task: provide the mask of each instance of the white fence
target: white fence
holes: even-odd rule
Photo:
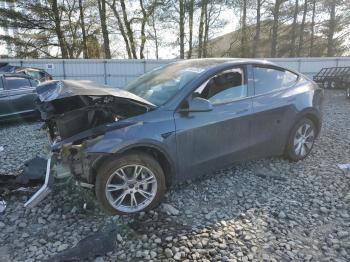
[[[55,79],[84,79],[91,80],[117,87],[121,87],[131,80],[159,66],[175,61],[176,60],[130,60],[124,59],[120,60],[116,59],[58,59],[33,59],[29,60],[11,59],[0,59],[0,62],[9,62],[11,65],[26,66],[41,68],[52,74]],[[296,70],[306,75],[311,77],[324,67],[346,66],[350,66],[350,57],[323,57],[319,58],[276,58],[266,59],[282,66],[286,66]]]

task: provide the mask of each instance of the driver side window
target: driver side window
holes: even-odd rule
[[[237,100],[247,97],[248,92],[247,85],[245,82],[244,72],[243,68],[236,68],[227,70],[220,73],[211,78],[200,86],[195,92],[194,90],[193,97],[200,97],[208,100],[214,105],[219,104],[226,103]]]

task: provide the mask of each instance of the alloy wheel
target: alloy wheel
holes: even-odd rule
[[[105,192],[107,199],[112,207],[119,211],[127,213],[136,212],[141,210],[148,206],[153,200],[157,192],[157,181],[155,176],[151,170],[144,166],[140,165],[127,165],[116,170],[109,178],[106,184]]]
[[[306,123],[302,125],[297,129],[297,130],[294,137],[294,151],[297,156],[302,157],[306,156],[311,150],[314,142],[315,134],[313,127],[310,124]]]

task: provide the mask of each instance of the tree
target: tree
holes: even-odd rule
[[[204,29],[205,15],[207,11],[207,0],[201,0],[200,6],[201,6],[200,20],[199,24],[198,35],[198,58],[201,58],[203,53],[203,43]]]
[[[184,31],[185,21],[185,0],[179,0],[179,35],[180,55],[180,59],[184,59],[184,45],[185,47],[184,41],[185,35]]]
[[[85,58],[89,58],[88,53],[87,41],[85,25],[84,14],[84,10],[82,0],[79,0],[79,9],[80,19],[82,35],[83,53],[83,57]]]
[[[281,5],[287,0],[275,0],[275,2],[273,10],[273,22],[272,31],[271,50],[271,57],[276,57],[277,53],[277,38],[279,22],[280,15],[280,11]]]
[[[307,12],[308,0],[306,0],[304,1],[303,14],[302,21],[300,27],[299,42],[297,56],[300,57],[302,49],[303,49],[304,41],[304,32],[306,16]]]
[[[265,1],[263,0],[257,0],[256,13],[256,20],[255,33],[253,43],[252,53],[252,57],[256,57],[260,41],[261,23],[261,12],[262,6]]]
[[[188,23],[189,31],[189,36],[188,47],[188,51],[187,58],[191,58],[192,57],[193,39],[193,26],[194,8],[194,0],[189,0],[187,3],[187,8],[189,24]]]
[[[309,56],[313,56],[314,41],[315,37],[315,22],[316,6],[316,0],[313,0],[312,3],[312,11],[311,28],[311,32],[310,43]]]
[[[102,32],[104,44],[104,48],[105,58],[110,59],[111,57],[110,45],[109,40],[109,35],[106,22],[107,21],[106,12],[106,0],[97,0],[98,8],[100,17],[100,21]]]
[[[296,56],[295,55],[296,40],[297,34],[298,19],[299,9],[299,1],[297,0],[295,0],[295,5],[294,9],[293,20],[291,36],[291,40],[290,55],[292,57]]]
[[[241,55],[242,57],[246,57],[247,53],[247,34],[246,30],[247,24],[247,0],[242,0],[243,4],[242,9],[241,28]]]

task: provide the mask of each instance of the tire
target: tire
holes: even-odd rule
[[[331,81],[330,82],[330,88],[332,89],[336,89],[337,87],[337,82],[333,80]]]
[[[323,83],[324,90],[325,89],[329,89],[330,87],[330,82],[327,80],[326,79]]]
[[[139,152],[133,152],[105,162],[98,171],[95,184],[95,191],[97,200],[106,211],[111,214],[125,215],[132,214],[153,209],[160,204],[166,190],[166,186],[164,173],[159,163],[154,158],[147,154]]]
[[[289,137],[288,142],[285,153],[288,159],[292,161],[298,161],[303,159],[307,157],[311,151],[313,147],[317,131],[314,123],[310,119],[306,118],[303,118],[297,122],[297,123],[292,129]],[[299,141],[299,143],[295,142]]]

